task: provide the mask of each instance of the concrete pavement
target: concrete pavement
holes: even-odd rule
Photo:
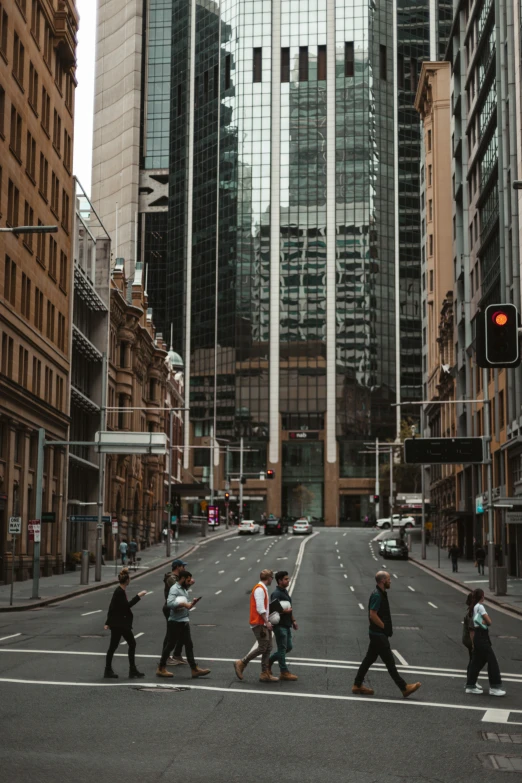
[[[13,606],[10,606],[11,584],[0,585],[0,612],[28,610],[58,602],[74,596],[94,591],[113,584],[117,584],[117,575],[123,565],[119,559],[117,562],[109,561],[102,568],[101,582],[94,582],[94,564],[89,567],[89,585],[80,585],[81,575],[79,565],[76,571],[48,577],[41,577],[39,583],[39,599],[32,599],[32,580],[13,583]],[[191,551],[195,545],[226,535],[227,531],[220,529],[216,532],[208,530],[205,539],[201,535],[201,529],[199,525],[181,527],[179,539],[171,543],[171,556],[166,558],[166,544],[157,544],[137,553],[139,560],[136,568],[130,567],[134,577],[141,576],[148,571],[164,567],[176,557]]]
[[[371,530],[321,530],[315,538],[226,536],[186,558],[197,581],[193,592],[203,598],[190,617],[197,661],[211,669],[209,677],[195,682],[185,666],[175,667],[172,681],[160,680],[154,676],[165,628],[161,571],[146,573],[128,595],[145,588],[150,592],[134,609],[138,667],[147,675],[143,681],[128,681],[125,644],[113,662],[121,679],[107,682],[101,678],[109,634],[102,629],[112,587],[29,613],[0,616],[0,719],[4,728],[0,752],[0,768],[7,780],[50,782],[72,773],[82,783],[111,783],[117,777],[151,783],[186,777],[194,783],[254,783],[264,774],[293,783],[327,780],[333,783],[454,783],[491,783],[497,773],[484,765],[491,754],[522,755],[515,746],[502,746],[483,736],[522,733],[522,675],[520,661],[521,621],[487,606],[493,621],[492,636],[508,694],[503,700],[488,696],[486,677],[481,678],[485,694],[476,697],[464,693],[467,652],[460,641],[465,598],[457,590],[408,562],[381,561]],[[231,663],[251,648],[254,636],[248,626],[249,593],[262,567],[283,568],[292,573],[301,562],[293,594],[294,610],[299,626],[288,662],[300,680],[263,685],[258,682],[260,667],[255,661],[247,667],[243,683],[236,679]],[[404,700],[382,665],[372,666],[367,679],[376,696],[366,699],[351,695],[352,680],[367,647],[367,604],[376,571],[384,566],[393,574],[390,600],[394,624],[392,648],[406,681],[422,680],[422,689],[409,700]]]

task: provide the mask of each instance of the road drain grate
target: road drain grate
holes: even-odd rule
[[[143,692],[152,693],[172,693],[188,691],[191,689],[188,687],[166,686],[144,686],[142,687],[136,687],[135,690]]]
[[[522,734],[494,733],[496,732],[481,732],[480,734],[481,738],[485,740],[503,743],[514,744],[522,744]]]
[[[512,772],[522,772],[522,757],[507,755],[503,755],[486,753],[482,753],[477,755],[485,768],[497,771]]]

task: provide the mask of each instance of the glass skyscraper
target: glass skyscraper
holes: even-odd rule
[[[420,129],[413,102],[421,61],[440,56],[451,15],[451,1],[416,0],[150,0],[144,5],[140,199],[149,199],[139,222],[138,254],[147,266],[149,301],[165,335],[173,328],[174,347],[185,359],[190,411],[185,432],[186,446],[208,446],[211,435],[233,451],[225,463],[203,448],[185,450],[185,468],[197,478],[213,476],[215,490],[224,489],[227,473],[237,475],[239,458],[234,448],[242,436],[249,450],[244,458],[246,506],[252,517],[264,512],[322,518],[329,524],[370,515],[375,475],[374,458],[361,453],[374,438],[394,440],[398,425],[395,402],[421,398],[420,225],[419,183]],[[254,482],[268,466],[276,472],[273,482]]]

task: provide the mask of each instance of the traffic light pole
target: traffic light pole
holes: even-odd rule
[[[489,586],[492,591],[495,586],[495,579],[494,568],[495,558],[494,535],[494,513],[492,493],[493,478],[492,473],[491,434],[491,404],[489,399],[488,380],[488,369],[483,369],[482,373],[483,387],[484,417],[484,437],[486,444],[486,472],[487,492],[488,538],[487,546],[488,556],[488,570]]]
[[[425,465],[421,464],[421,482],[422,504],[422,517],[421,540],[421,559],[426,560],[426,534],[425,525],[426,521],[425,508]],[[424,407],[422,404],[420,411],[420,425],[421,437],[424,437]]]
[[[375,495],[379,500],[376,500],[375,504],[375,508],[376,520],[380,518],[380,490],[379,471],[380,464],[379,463],[379,440],[380,439],[376,438],[375,445],[376,450],[375,463],[376,476],[375,487]]]
[[[239,523],[241,523],[243,519],[243,470],[244,466],[243,461],[243,456],[244,440],[241,436],[240,443],[240,471],[239,494]]]

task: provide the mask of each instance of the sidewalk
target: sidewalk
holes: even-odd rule
[[[117,575],[121,569],[121,561],[108,561],[102,568],[102,577],[100,582],[94,582],[95,573],[94,564],[89,567],[89,585],[80,585],[81,572],[79,568],[75,571],[49,577],[41,577],[39,583],[39,599],[31,600],[32,590],[32,580],[14,583],[13,607],[10,606],[11,584],[0,585],[0,612],[19,611],[48,605],[70,597],[94,591],[117,583]],[[170,558],[166,558],[166,544],[154,545],[136,554],[141,559],[135,571],[130,567],[133,579],[166,566],[176,557],[185,556],[198,545],[204,542],[220,538],[228,534],[233,534],[234,529],[227,530],[221,529],[216,533],[208,531],[205,538],[201,537],[201,525],[185,526],[181,528],[179,541],[172,541]]]
[[[522,616],[522,579],[508,576],[507,595],[503,596],[497,596],[489,590],[488,568],[486,563],[484,575],[478,573],[473,561],[458,559],[458,573],[453,573],[451,561],[448,557],[448,552],[444,549],[440,549],[440,570],[438,566],[438,547],[432,543],[426,547],[426,560],[421,560],[421,540],[414,539],[410,556],[410,560],[419,564],[445,579],[465,588],[471,591],[476,588],[480,588],[484,590],[487,602],[508,609]]]

